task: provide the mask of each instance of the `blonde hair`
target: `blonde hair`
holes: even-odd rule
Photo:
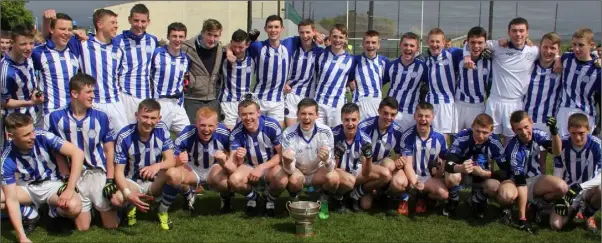
[[[213,116],[217,116],[217,112],[211,108],[209,107],[201,107],[203,108],[199,108],[196,113],[196,118],[198,119],[199,117],[208,118],[212,117]]]
[[[594,34],[592,30],[588,28],[580,28],[576,31],[575,31],[572,37],[575,38],[585,38],[588,43],[594,42]]]

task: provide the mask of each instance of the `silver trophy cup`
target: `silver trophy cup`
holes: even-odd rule
[[[301,237],[306,237],[315,235],[315,232],[313,230],[313,224],[319,213],[321,206],[320,202],[304,201],[290,202],[290,201],[286,203],[286,207],[289,212],[290,216],[295,219],[296,232],[296,236]]]

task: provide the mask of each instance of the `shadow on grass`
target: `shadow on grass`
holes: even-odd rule
[[[272,225],[272,227],[273,229],[278,231],[278,232],[295,234],[296,232],[296,227],[294,222],[288,222],[286,223],[277,223]]]

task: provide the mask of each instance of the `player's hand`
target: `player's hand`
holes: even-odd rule
[[[88,40],[88,37],[85,30],[81,29],[77,29],[79,30],[73,30],[73,34],[77,39],[81,41],[85,41]]]
[[[406,162],[404,157],[403,156],[399,156],[394,162],[396,169],[400,170],[401,169],[403,168]]]
[[[290,81],[286,83],[283,91],[285,94],[291,93],[292,89],[290,85]]]
[[[508,47],[508,43],[509,43],[507,39],[503,38],[500,38],[498,41],[499,46],[502,47]]]
[[[570,186],[568,191],[567,192],[564,196],[563,199],[565,202],[565,203],[570,205],[575,197],[582,191],[580,184],[576,183],[571,186]]]
[[[214,154],[214,159],[222,166],[224,165],[227,159],[227,155],[222,151],[220,150],[216,150]]]
[[[552,117],[548,117],[547,120],[546,124],[548,127],[552,136],[554,136],[558,135],[557,121],[556,118]]]
[[[187,152],[182,152],[178,155],[178,159],[181,164],[185,164],[189,162],[189,157]]]
[[[566,216],[568,213],[569,206],[565,201],[564,199],[559,199],[554,201],[554,210],[556,213],[557,214],[561,216]]]
[[[245,148],[241,147],[237,148],[235,156],[235,157],[237,165],[241,165],[244,161],[245,155],[246,157],[247,150]]]
[[[57,192],[58,197],[59,196],[57,204],[57,207],[65,209],[68,207],[68,204],[75,192],[75,189],[65,188],[64,189],[60,194],[60,196]],[[66,187],[66,184],[63,185]]]
[[[350,80],[348,86],[350,91],[353,92],[356,88],[356,81],[354,80]]]
[[[562,63],[560,57],[557,57],[554,62],[553,68],[553,72],[556,73],[561,73],[563,68],[562,65]]]
[[[323,34],[317,33],[314,37],[315,40],[318,45],[324,45],[324,43],[325,35]]]
[[[233,53],[231,49],[229,48],[225,48],[226,52],[226,59],[232,64],[234,64],[235,63],[237,58],[236,57]]]
[[[464,65],[463,67],[467,69],[473,69],[475,68],[475,64],[474,61],[473,61],[471,56],[465,56],[463,60],[464,61]]]
[[[105,198],[110,200],[117,190],[116,183],[115,185],[114,179],[108,179],[107,177],[105,185],[103,189],[103,195]]]
[[[328,146],[321,146],[318,152],[318,159],[319,157],[320,161],[327,162],[329,158],[329,154],[330,150]]]
[[[149,195],[143,194],[137,191],[133,191],[135,192],[131,192],[128,196],[128,201],[133,204],[142,212],[146,212],[148,211],[150,207],[148,203],[145,202],[152,201],[155,199],[153,197]]]
[[[139,174],[140,174],[141,177],[148,180],[154,178],[156,174],[161,170],[159,162],[154,164],[150,166],[147,166],[141,169]]]
[[[38,105],[44,102],[44,96],[42,91],[35,89],[31,94],[30,98],[33,105]]]
[[[43,12],[43,18],[46,19],[56,19],[56,11],[53,9],[48,9]]]
[[[372,156],[372,145],[369,143],[365,143],[361,148],[362,155],[366,158],[371,158]]]
[[[342,158],[344,155],[346,151],[346,146],[344,142],[342,141],[340,141],[340,142],[336,144],[334,154],[337,159],[337,160]]]
[[[530,47],[533,46],[534,43],[529,39],[526,39],[525,42],[526,45]]]
[[[485,48],[481,53],[480,58],[483,59],[490,59],[491,57],[491,50],[489,48]]]
[[[473,164],[472,175],[478,176],[482,176],[482,175],[484,171],[480,166],[474,165]]]
[[[420,182],[415,182],[417,183],[413,186],[418,190],[420,191],[424,190],[424,183]]]
[[[595,66],[598,68],[602,68],[602,59],[601,59],[602,57],[597,59],[594,61]]]
[[[255,29],[252,30],[248,32],[248,33],[250,41],[253,42],[257,40],[260,34],[259,30]]]
[[[261,175],[262,175],[264,170],[262,168],[258,167],[256,167],[249,173],[248,178],[249,182],[253,183],[257,183],[260,179]]]
[[[464,174],[468,174],[472,173],[474,168],[473,163],[473,161],[469,159],[470,160],[467,160],[463,163],[461,168],[460,173]]]
[[[291,148],[287,148],[282,154],[284,163],[289,164],[294,160],[295,156],[295,152]]]

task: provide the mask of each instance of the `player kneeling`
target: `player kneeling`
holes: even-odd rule
[[[260,198],[258,191],[260,184],[267,184],[263,196],[265,203],[266,214],[273,217],[275,208],[274,201],[286,187],[288,183],[288,179],[286,174],[282,169],[280,165],[281,157],[281,140],[282,134],[280,125],[278,121],[269,117],[261,115],[260,106],[254,101],[249,99],[245,99],[238,104],[238,114],[241,121],[234,127],[230,136],[230,148],[231,154],[224,168],[231,174],[228,180],[228,184],[232,190],[243,195],[248,199],[246,209],[248,215],[257,215],[257,205]]]
[[[493,121],[492,117],[484,113],[478,115],[472,123],[471,128],[465,129],[461,131],[457,134],[449,151],[445,158],[446,184],[449,179],[454,187],[459,185],[463,175],[465,179],[471,179],[472,185],[471,196],[469,200],[472,207],[474,216],[480,219],[484,219],[488,201],[488,195],[496,195],[500,184],[500,181],[492,178],[492,171],[493,165],[490,161],[495,160],[500,168],[505,168],[507,164],[504,159],[503,146],[497,135],[493,135]],[[450,200],[444,212],[453,215],[459,199],[456,192],[453,199],[450,190]]]
[[[196,124],[187,126],[184,129],[178,136],[175,141],[175,155],[178,156],[178,166],[165,171],[169,178],[176,179],[172,181],[167,181],[167,184],[176,188],[183,194],[187,201],[186,208],[190,211],[194,210],[195,195],[195,189],[204,184],[208,184],[209,188],[217,190],[220,194],[222,200],[221,213],[227,213],[231,212],[231,199],[233,195],[228,186],[228,173],[224,168],[230,149],[229,139],[230,133],[226,126],[218,122],[218,116],[216,111],[204,106],[198,110],[196,116]],[[230,172],[236,169],[230,168]]]
[[[416,213],[423,213],[427,211],[426,197],[436,200],[444,200],[448,198],[448,190],[443,178],[443,172],[442,159],[447,151],[447,146],[444,135],[432,129],[432,122],[434,117],[433,106],[429,103],[421,103],[416,106],[414,117],[416,125],[410,128],[403,133],[401,137],[401,156],[400,160],[407,176],[409,185],[418,191],[417,196]]]
[[[366,186],[366,182],[371,179],[373,181],[380,178],[379,174],[375,173],[373,169],[375,167],[372,163],[372,147],[368,136],[362,130],[358,129],[359,115],[360,111],[358,105],[354,103],[347,103],[341,108],[342,125],[338,125],[332,130],[334,137],[336,170],[340,178],[340,182],[334,197],[338,203],[337,212],[342,213],[346,211],[346,207],[343,201],[343,195],[353,191],[350,196],[352,200],[352,206],[354,211],[361,211],[361,206],[366,209],[371,208],[371,199],[360,206],[359,200],[363,194],[363,190]],[[384,178],[390,180],[391,177],[389,171],[385,168],[381,168],[388,174],[388,178]],[[369,193],[364,198],[371,197],[373,187],[370,190],[366,189]]]
[[[595,220],[593,216],[600,208],[601,198],[601,191],[600,187],[601,183],[602,152],[600,139],[589,134],[589,123],[588,118],[585,114],[579,113],[575,113],[568,118],[568,129],[570,136],[562,138],[562,151],[555,159],[555,166],[554,173],[557,177],[561,177],[571,187],[562,199],[557,200],[555,204],[555,209],[550,218],[551,227],[556,230],[562,229],[577,213],[582,205],[585,205],[581,208],[583,217],[587,219],[586,228],[594,233],[598,231]]]
[[[283,143],[284,151],[282,163],[282,167],[289,176],[288,190],[291,197],[296,198],[305,185],[310,185],[316,188],[321,188],[322,194],[320,198],[321,202],[321,206],[319,218],[326,219],[329,217],[328,210],[328,202],[329,196],[335,193],[339,184],[339,177],[334,168],[334,164],[332,150],[334,146],[334,141],[332,132],[329,127],[321,123],[316,122],[318,115],[318,103],[314,100],[310,98],[304,98],[297,104],[297,124],[285,130],[283,136]]]
[[[154,197],[162,196],[157,215],[160,221],[160,227],[165,230],[171,229],[167,210],[179,192],[174,187],[166,185],[166,181],[173,181],[178,178],[171,178],[164,172],[175,166],[174,147],[167,126],[160,121],[160,105],[156,100],[146,99],[139,104],[138,110],[135,114],[137,122],[124,127],[117,136],[115,154],[115,181],[119,189],[111,200],[112,204],[117,207],[128,206],[127,213],[128,226],[136,225],[136,208],[146,213],[150,208],[148,203],[143,201],[152,201]]]

